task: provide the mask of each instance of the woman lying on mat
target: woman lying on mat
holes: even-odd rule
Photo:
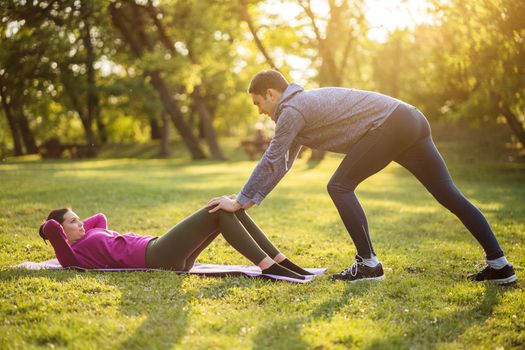
[[[183,220],[172,228],[165,234],[159,237],[137,235],[133,233],[122,234],[109,230],[105,215],[100,213],[81,221],[77,215],[69,208],[53,210],[49,215],[46,222],[40,227],[39,233],[42,238],[51,242],[58,260],[63,267],[100,268],[152,268],[185,271],[190,270],[199,254],[221,233],[228,243],[250,261],[260,267],[263,273],[299,279],[304,279],[304,275],[313,275],[293,263],[277,249],[243,209],[234,213],[218,210],[218,203],[234,197],[222,196],[211,201],[212,205],[201,209]]]

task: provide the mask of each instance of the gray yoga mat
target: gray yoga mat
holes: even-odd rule
[[[195,264],[193,268],[189,271],[177,271],[142,268],[112,268],[86,269],[78,267],[70,267],[73,269],[84,271],[104,271],[108,272],[131,271],[157,271],[174,272],[180,274],[190,274],[210,276],[235,276],[244,275],[250,277],[260,277],[289,282],[300,283],[307,283],[312,281],[315,277],[324,273],[327,268],[306,268],[305,270],[315,274],[312,276],[306,276],[305,280],[301,280],[280,276],[262,273],[259,267],[255,266],[233,265],[201,264]],[[40,262],[24,262],[13,267],[34,270],[44,269],[59,270],[67,269],[60,265],[57,259],[52,259]]]

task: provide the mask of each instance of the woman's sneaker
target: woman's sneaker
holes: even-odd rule
[[[364,265],[362,260],[360,256],[356,256],[356,260],[354,264],[337,274],[333,274],[331,277],[337,280],[343,280],[351,282],[355,282],[365,280],[382,280],[385,278],[383,270],[381,263],[378,263],[375,267],[371,267]]]
[[[479,272],[474,274],[468,275],[467,279],[474,281],[487,281],[491,283],[502,285],[514,283],[517,279],[512,265],[509,264],[500,269],[495,269],[487,265],[483,270]]]

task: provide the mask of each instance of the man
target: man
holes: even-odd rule
[[[251,81],[249,92],[260,113],[269,115],[276,122],[275,135],[265,153],[238,196],[214,198],[209,204],[217,206],[212,210],[221,209],[235,211],[241,208],[247,209],[256,204],[260,204],[291,167],[302,145],[315,149],[341,153],[346,155],[329,182],[327,189],[357,249],[355,264],[332,277],[336,279],[351,281],[384,279],[384,272],[371,243],[366,216],[354,192],[359,183],[387,166],[391,161],[395,161],[410,171],[440,203],[457,216],[485,250],[488,265],[482,271],[468,276],[470,280],[505,284],[514,282],[516,278],[512,265],[508,262],[483,214],[461,194],[454,184],[443,160],[433,142],[428,121],[418,109],[399,100],[378,93],[353,89],[333,88],[324,88],[308,91],[293,83],[289,84],[279,72],[270,70],[258,73]]]

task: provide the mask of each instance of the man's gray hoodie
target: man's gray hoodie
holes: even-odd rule
[[[289,170],[298,154],[302,145],[315,149],[347,154],[353,145],[368,131],[381,125],[402,101],[374,92],[352,89],[330,87],[306,91],[299,85],[291,83],[283,93],[272,118],[276,122],[275,135],[265,153],[255,168],[241,192],[237,197],[238,203],[245,205],[251,201],[259,204],[277,184]]]

